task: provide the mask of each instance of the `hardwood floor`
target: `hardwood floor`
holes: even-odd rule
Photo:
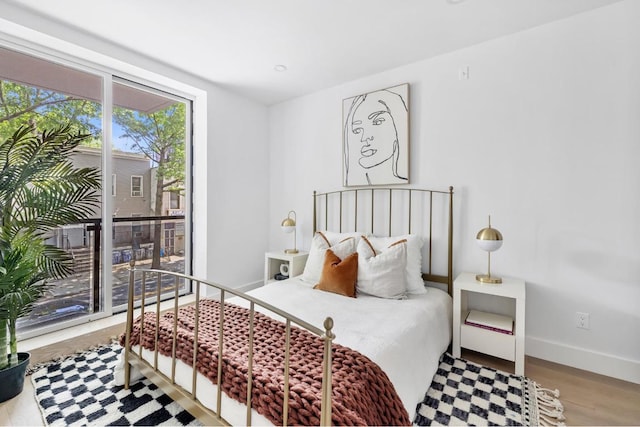
[[[627,382],[527,356],[525,362],[525,375],[546,388],[560,390],[560,399],[564,406],[565,424],[570,425],[640,425],[640,385]],[[124,329],[122,325],[113,325],[105,328],[32,351],[32,363],[49,360],[103,343],[107,343]],[[0,425],[26,426],[44,425],[40,419],[39,410],[34,398],[34,393],[30,378],[26,378],[24,392],[12,400],[0,404]],[[462,357],[474,362],[513,373],[513,363],[463,349]]]
[[[640,425],[640,385],[600,375],[536,358],[525,356],[525,375],[545,388],[560,390],[560,400],[564,407],[565,425],[586,426]],[[474,352],[463,350],[462,357],[474,362],[513,373],[513,363]]]

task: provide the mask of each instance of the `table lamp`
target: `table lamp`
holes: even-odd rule
[[[476,280],[482,283],[488,283],[497,284],[502,283],[502,279],[491,275],[490,262],[490,254],[501,247],[503,242],[503,235],[496,229],[491,227],[490,214],[489,217],[489,223],[488,227],[482,229],[477,233],[476,240],[480,248],[488,252],[488,270],[487,274],[480,274],[476,275]]]
[[[289,212],[287,218],[282,221],[281,226],[283,232],[288,233],[294,232],[294,245],[293,249],[285,249],[284,253],[294,254],[298,253],[296,246],[296,214],[293,210]],[[293,214],[293,218],[291,217]]]

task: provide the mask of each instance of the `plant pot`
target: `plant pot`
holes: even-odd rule
[[[0,403],[8,400],[16,396],[22,392],[24,384],[26,369],[29,363],[30,358],[30,354],[25,352],[18,352],[18,364],[0,370]]]

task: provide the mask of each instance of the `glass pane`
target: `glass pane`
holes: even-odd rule
[[[29,127],[34,135],[68,125],[74,133],[87,134],[72,156],[74,167],[94,167],[100,170],[101,164],[102,110],[102,78],[46,60],[0,47],[0,140],[4,141],[21,127]],[[98,206],[87,218],[97,220],[65,225],[49,233],[45,242],[64,251],[72,261],[73,273],[62,279],[48,281],[48,291],[36,304],[31,314],[19,320],[19,330],[25,330],[100,311],[100,279],[99,270],[100,248],[95,245],[96,229],[95,224],[99,224],[100,210]]]
[[[126,303],[128,284],[128,263],[134,258],[137,266],[185,273],[185,211],[174,206],[184,206],[186,169],[185,152],[187,130],[186,111],[188,103],[127,83],[114,82],[113,87],[114,100],[113,115],[112,165],[117,191],[113,199],[112,259],[113,263],[113,310],[123,309]],[[174,295],[174,282],[163,279],[162,291],[166,298]],[[148,280],[145,289],[150,292],[156,282]],[[188,290],[182,281],[179,285],[181,294]],[[143,286],[140,280],[136,287]]]

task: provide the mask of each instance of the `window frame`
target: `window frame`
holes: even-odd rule
[[[170,209],[182,209],[181,196],[179,193],[173,192],[169,192],[169,203]],[[175,200],[176,206],[173,205],[173,204]]]
[[[131,189],[130,194],[132,198],[134,197],[139,198],[144,197],[144,188],[143,190],[144,182],[144,176],[142,175],[131,175]],[[134,183],[134,178],[140,178],[140,183],[139,185],[140,189],[139,191],[140,195],[134,194],[134,186],[133,181]]]
[[[198,263],[194,260],[192,251],[193,239],[191,232],[195,215],[192,209],[193,173],[196,163],[203,165],[205,161],[205,156],[195,158],[191,155],[198,145],[206,151],[207,119],[207,91],[177,80],[141,68],[135,67],[111,57],[101,55],[69,42],[52,38],[34,30],[19,31],[10,26],[0,33],[0,46],[12,50],[103,77],[103,114],[102,121],[103,139],[103,154],[112,150],[111,108],[113,96],[111,89],[112,83],[124,77],[133,82],[190,102],[190,106],[187,110],[187,119],[189,123],[189,147],[187,151],[188,178],[186,184],[187,190],[186,205],[190,207],[189,212],[185,217],[186,236],[185,257],[190,263],[185,266],[187,274],[193,274]],[[32,330],[20,332],[19,339],[25,339],[108,317],[115,314],[109,298],[102,304],[102,310],[89,315],[60,322]],[[110,239],[103,239],[100,274],[104,292],[111,292],[112,243]],[[113,227],[112,214],[108,213],[113,205],[113,197],[109,197],[109,191],[102,191],[103,212],[102,217],[102,229]],[[110,156],[103,156],[102,171],[111,171],[112,162]],[[206,259],[206,247],[197,253],[198,258]],[[140,197],[144,197],[144,177],[141,178]],[[108,183],[108,172],[102,175],[103,184]],[[198,192],[205,194],[204,188],[198,188]],[[203,211],[201,206],[197,209]]]

